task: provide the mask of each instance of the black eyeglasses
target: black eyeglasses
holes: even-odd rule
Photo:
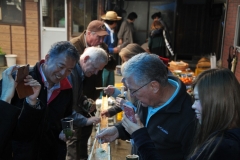
[[[151,81],[145,84],[139,88],[132,92],[130,90],[130,93],[132,96],[138,91],[142,88],[149,84]]]

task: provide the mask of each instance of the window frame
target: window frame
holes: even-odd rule
[[[234,46],[239,49],[240,49],[240,30],[239,32],[240,28],[240,5],[238,5],[237,10],[236,26],[235,29],[234,42]]]
[[[76,37],[83,33],[84,32],[73,32],[73,14],[74,16],[73,9],[73,3],[71,0],[71,35],[72,37]],[[86,5],[86,0],[84,0],[84,16],[83,17],[87,16],[86,15],[86,8],[87,10]],[[99,6],[98,8],[99,4],[99,0],[97,1],[98,5],[97,3],[97,9],[96,7],[97,11],[95,12],[97,12],[96,16],[98,17],[98,12],[99,14],[98,10],[99,12]],[[84,22],[86,24],[82,24],[84,25],[84,27],[83,31],[86,30],[86,29],[88,25],[88,22],[87,24],[85,19]],[[93,0],[88,0],[92,2],[90,3],[93,3]]]
[[[5,22],[1,20],[0,21],[0,25],[7,25],[20,26],[24,26],[25,24],[25,0],[21,0],[22,12],[22,19],[21,23],[9,22]],[[0,2],[0,6],[3,6],[1,4],[4,2],[1,2],[5,0],[1,0]],[[2,10],[1,13],[0,14],[2,14]]]

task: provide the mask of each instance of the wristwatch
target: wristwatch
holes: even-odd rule
[[[29,106],[36,109],[41,109],[39,108],[40,106],[40,101],[37,97],[37,101],[35,105],[31,105],[29,102],[27,97],[25,98],[26,102],[26,104],[27,102]]]

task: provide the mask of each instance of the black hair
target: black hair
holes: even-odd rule
[[[104,22],[110,25],[114,24],[114,23],[118,21],[105,20],[104,21]]]
[[[60,54],[67,54],[65,55],[73,59],[77,62],[79,61],[79,58],[80,56],[77,50],[73,44],[71,42],[67,41],[59,41],[61,42],[57,42],[52,45],[51,48],[48,53],[50,58],[53,58],[59,55]]]
[[[137,19],[138,16],[137,15],[135,12],[131,12],[131,14],[130,12],[127,18],[128,19],[132,20]]]
[[[155,17],[161,18],[161,12],[157,12],[155,13],[150,17],[153,19],[157,18]]]

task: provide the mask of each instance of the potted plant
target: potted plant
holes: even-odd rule
[[[6,53],[3,52],[1,46],[0,49],[0,67],[5,66],[5,57]]]

